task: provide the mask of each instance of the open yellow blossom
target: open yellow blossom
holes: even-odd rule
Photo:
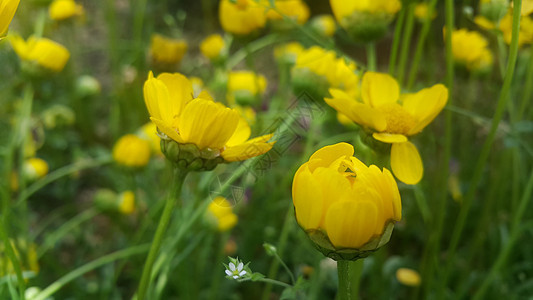
[[[226,199],[224,197],[218,196],[210,203],[207,209],[207,217],[208,221],[212,223],[216,226],[218,230],[222,232],[227,231],[233,228],[237,224],[238,220],[237,215],[233,213],[232,206],[230,202]]]
[[[19,4],[20,0],[0,0],[0,41],[7,34],[8,28],[14,16]]]
[[[301,0],[275,0],[274,3],[274,8],[268,9],[266,15],[268,20],[282,20],[286,17],[293,19],[299,24],[304,24],[308,20],[310,13],[309,8],[305,2]]]
[[[224,31],[238,35],[247,35],[264,27],[266,22],[265,6],[260,4],[253,0],[237,0],[233,2],[229,0],[221,0],[219,8],[219,20]]]
[[[31,36],[26,42],[19,35],[10,35],[9,39],[14,50],[21,60],[32,63],[36,63],[42,67],[52,71],[59,72],[64,68],[70,57],[70,52],[62,45],[46,38],[39,38]]]
[[[329,15],[320,15],[313,18],[312,19],[310,23],[311,23],[312,28],[313,28],[321,35],[327,37],[332,37],[334,34],[336,30],[336,24],[334,19],[333,16]]]
[[[59,21],[68,19],[74,17],[78,16],[82,16],[84,13],[83,5],[77,4],[74,0],[54,0],[49,7],[49,15],[52,20]]]
[[[492,53],[488,47],[488,42],[482,35],[477,32],[464,29],[461,29],[452,31],[452,52],[456,63],[463,65],[469,70],[472,71],[484,70],[488,68],[492,65],[493,59]]]
[[[419,286],[421,282],[421,278],[418,272],[412,269],[406,268],[399,268],[396,272],[396,279],[402,284],[408,286],[412,286],[414,287]]]
[[[242,105],[250,105],[254,103],[257,98],[257,95],[263,94],[265,92],[267,84],[266,78],[262,75],[249,71],[234,71],[229,73],[228,78],[227,95],[228,103],[231,105],[237,104]]]
[[[263,154],[272,148],[274,142],[268,142],[272,135],[266,135],[248,140],[251,131],[247,122],[242,119],[237,111],[226,107],[222,104],[214,101],[208,93],[202,91],[197,98],[193,98],[193,88],[191,83],[184,75],[177,73],[163,73],[155,78],[151,71],[144,85],[144,99],[152,121],[156,124],[164,141],[168,144],[169,148],[162,149],[166,156],[177,163],[182,161],[183,167],[192,168],[191,163],[196,167],[206,169],[214,168],[220,159],[227,162],[243,160]],[[209,159],[214,163],[207,168],[201,161],[194,162],[186,160],[182,155],[186,152],[181,145],[192,145],[196,152],[195,157]],[[173,149],[176,142],[179,149]]]
[[[144,166],[149,163],[150,155],[150,146],[149,142],[135,135],[131,134],[128,134],[121,137],[115,144],[112,152],[113,158],[118,164],[123,165],[129,167],[140,167]]]
[[[526,15],[521,17],[518,42],[519,46],[526,44],[531,44],[533,41],[533,19],[531,15]],[[512,31],[512,20],[513,22],[512,10],[509,10],[507,14],[502,18],[499,25],[499,29],[502,31],[504,40],[509,45],[511,41]]]
[[[395,222],[401,220],[401,200],[397,185],[391,173],[386,169],[381,170],[375,165],[367,166],[359,160],[353,156],[354,148],[348,143],[339,143],[324,147],[315,152],[306,163],[299,168],[294,177],[292,189],[292,194],[297,222],[321,251],[330,258],[337,259],[351,259],[364,257],[367,252],[375,250],[388,242]]]
[[[154,64],[159,65],[173,65],[177,64],[181,61],[187,50],[188,46],[185,40],[178,39],[168,38],[159,34],[153,34],[151,38],[150,53]]]
[[[421,158],[415,145],[408,141],[408,137],[421,132],[440,112],[444,107],[448,98],[448,90],[444,85],[439,84],[423,89],[416,93],[400,95],[400,89],[396,80],[388,74],[366,72],[362,80],[362,103],[340,90],[330,89],[331,98],[325,98],[326,102],[338,111],[344,114],[354,122],[373,132],[372,137],[381,142],[391,144],[391,168],[397,178],[406,184],[417,184],[423,176],[423,167]]]
[[[222,56],[225,45],[225,44],[224,40],[221,35],[217,34],[211,34],[202,41],[200,45],[200,50],[202,54],[206,57],[211,60],[217,59],[218,57]]]

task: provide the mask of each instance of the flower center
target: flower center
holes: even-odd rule
[[[387,123],[387,127],[385,132],[389,133],[402,134],[406,135],[416,124],[415,118],[404,109],[403,110],[402,106],[396,103],[391,103],[389,104],[385,104],[377,108],[377,109],[384,114]]]

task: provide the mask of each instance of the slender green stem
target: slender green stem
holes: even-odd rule
[[[153,264],[156,259],[163,240],[164,234],[171,219],[172,214],[177,201],[177,197],[179,197],[187,172],[178,168],[175,168],[173,181],[170,193],[166,200],[166,203],[161,217],[147,258],[143,270],[136,299],[141,300],[145,299],[147,289],[150,283],[151,275]]]
[[[5,251],[10,261],[14,268],[17,279],[17,285],[19,289],[20,298],[23,299],[25,288],[25,283],[21,267],[21,263],[15,252],[15,251],[6,231],[5,222],[3,218],[2,218],[0,226],[0,237],[3,242]]]
[[[410,90],[412,87],[418,71],[418,67],[423,53],[424,45],[426,41],[433,18],[432,17],[434,13],[437,0],[430,0],[428,7],[428,17],[424,21],[420,34],[417,44],[409,75],[407,85],[407,90]]]
[[[454,228],[448,250],[448,261],[443,276],[440,287],[441,296],[452,268],[454,262],[455,254],[458,245],[464,228],[465,222],[468,216],[474,197],[476,193],[478,184],[480,183],[489,154],[496,135],[496,131],[505,111],[509,97],[509,92],[513,77],[518,51],[518,37],[520,22],[520,16],[521,0],[514,1],[513,15],[512,36],[507,67],[504,80],[498,101],[496,110],[492,122],[491,127],[475,166],[474,171],[468,192],[466,195]]]
[[[147,244],[143,244],[114,252],[105,256],[101,257],[82,266],[68,273],[51,284],[34,297],[32,300],[43,300],[48,298],[55,292],[73,280],[81,276],[86,273],[99,267],[117,260],[125,258],[134,255],[143,253],[147,251],[150,245]]]
[[[405,18],[406,12],[406,8],[402,7],[395,25],[395,29],[392,47],[391,53],[389,61],[389,74],[392,76],[395,71],[397,55],[398,55],[398,51],[401,35],[403,24]]]
[[[399,61],[397,76],[399,84],[403,84],[403,80],[405,77],[405,69],[409,52],[409,48],[411,44],[411,38],[414,26],[415,19],[414,16],[414,12],[415,2],[408,5],[407,11],[406,24],[404,30]]]
[[[355,261],[351,261],[341,260],[337,261],[338,279],[339,286],[338,289],[338,300],[357,300],[359,297],[359,287],[361,275],[363,267],[363,258]]]
[[[245,47],[235,52],[227,61],[227,69],[231,69],[244,59],[246,58],[248,54],[256,52],[270,45],[283,42],[284,40],[279,35],[275,34],[270,34],[261,38],[250,43]]]
[[[516,121],[520,121],[524,115],[529,103],[530,103],[533,89],[533,47],[530,47],[530,55],[528,65],[526,78],[524,84],[524,89],[522,97],[520,103],[516,119]]]
[[[377,67],[376,46],[374,42],[370,42],[366,45],[367,55],[367,67],[369,71],[376,71]]]

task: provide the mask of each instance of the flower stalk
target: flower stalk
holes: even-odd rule
[[[338,281],[338,296],[339,300],[354,300],[358,299],[359,289],[359,285],[362,271],[363,267],[363,260],[359,259],[354,261],[342,260],[337,261]]]

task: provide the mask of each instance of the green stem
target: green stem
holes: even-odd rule
[[[338,300],[357,300],[359,292],[359,285],[362,271],[363,267],[363,258],[355,261],[351,261],[341,260],[337,261],[338,277]]]
[[[526,79],[524,83],[524,90],[519,107],[518,112],[516,119],[516,121],[518,121],[522,120],[522,118],[531,99],[533,88],[533,47],[530,47],[530,55],[529,59],[527,72]]]
[[[3,242],[5,251],[15,271],[17,279],[17,285],[19,289],[20,298],[24,300],[25,283],[21,267],[21,263],[19,259],[16,254],[11,242],[6,231],[5,222],[2,218],[0,226],[0,237]]]
[[[370,42],[366,45],[367,55],[367,67],[369,71],[375,71],[377,67],[376,47],[375,43],[374,42]]]
[[[494,115],[489,133],[476,163],[468,192],[466,195],[454,228],[448,250],[448,263],[446,266],[440,286],[440,295],[443,295],[443,291],[453,264],[457,247],[459,243],[470,208],[477,190],[477,187],[481,180],[486,163],[493,143],[495,138],[497,129],[505,111],[509,97],[509,92],[513,77],[518,51],[518,37],[520,22],[520,18],[521,0],[516,0],[514,3],[512,36],[506,73],[498,101],[496,111]]]
[[[428,5],[428,17],[424,21],[420,34],[416,48],[408,79],[407,86],[407,90],[410,90],[412,87],[417,74],[419,64],[422,57],[423,48],[429,32],[433,18],[431,17],[434,13],[437,0],[431,0]]]
[[[392,49],[389,62],[389,74],[392,76],[395,71],[397,55],[398,53],[399,43],[400,41],[403,23],[405,18],[406,11],[407,10],[402,7],[395,25],[395,29],[392,47]]]
[[[403,84],[403,80],[405,76],[405,69],[409,52],[409,47],[411,44],[411,38],[413,30],[415,18],[414,20],[414,11],[415,3],[410,3],[407,9],[407,14],[406,23],[403,36],[401,48],[399,63],[397,75],[398,81],[400,85]]]
[[[285,39],[282,39],[279,35],[275,34],[269,34],[264,37],[252,42],[247,44],[247,46],[235,52],[227,61],[227,69],[231,69],[244,59],[246,58],[248,54],[256,52],[261,49],[270,45],[278,43],[281,43],[285,41]]]
[[[176,201],[180,194],[187,173],[188,172],[175,167],[173,181],[170,193],[166,200],[166,203],[161,217],[147,258],[143,270],[138,290],[137,299],[141,300],[145,299],[146,292],[150,282],[153,264],[157,256],[162,243],[165,232],[171,219],[172,214],[177,201]]]

